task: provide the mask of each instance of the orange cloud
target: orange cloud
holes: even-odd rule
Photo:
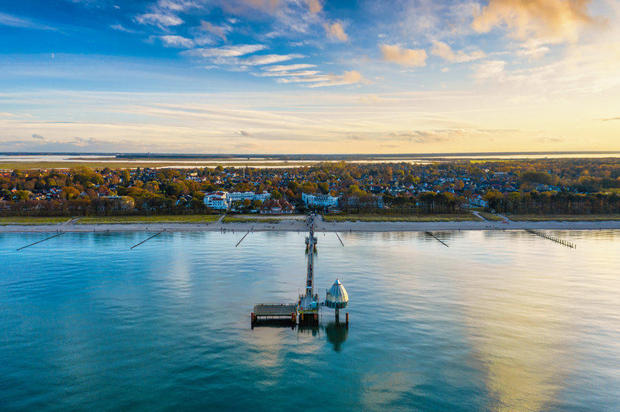
[[[408,67],[419,67],[426,65],[427,52],[423,49],[406,49],[402,48],[397,45],[381,45],[381,50],[384,60]]]
[[[466,53],[462,51],[455,52],[448,44],[440,41],[435,41],[432,49],[431,53],[444,59],[450,62],[460,63],[464,62],[468,62],[480,59],[485,57],[485,53],[481,51],[477,50],[470,53]]]
[[[348,41],[348,36],[345,32],[342,24],[338,22],[335,22],[331,24],[327,23],[323,24],[326,31],[330,38],[333,38],[344,42]]]
[[[591,0],[490,0],[488,4],[474,20],[472,26],[475,31],[482,33],[488,32],[496,26],[505,25],[510,29],[513,36],[520,39],[531,39],[533,36],[551,42],[560,42],[576,39],[579,31],[583,26],[591,23],[595,20],[588,12],[587,7]]]
[[[306,2],[309,8],[310,12],[314,14],[318,13],[322,10],[323,6],[320,0],[306,0]]]

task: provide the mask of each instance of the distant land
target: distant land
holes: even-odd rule
[[[236,160],[253,160],[300,161],[339,161],[382,160],[439,159],[470,158],[489,158],[522,157],[526,158],[533,157],[588,157],[592,156],[599,157],[606,156],[615,157],[620,156],[620,151],[547,151],[543,152],[533,151],[526,152],[468,152],[446,153],[403,153],[375,154],[277,154],[201,153],[190,154],[180,153],[126,153],[78,152],[0,152],[0,156],[14,157],[25,156],[67,156],[78,157],[74,160],[113,160],[109,158],[120,160]],[[89,156],[89,159],[81,159],[82,156]],[[96,159],[102,156],[106,159]]]

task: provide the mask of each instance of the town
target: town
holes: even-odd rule
[[[471,208],[508,213],[534,213],[597,214],[620,213],[620,163],[615,159],[542,159],[538,160],[468,161],[372,164],[336,162],[319,163],[314,166],[289,168],[238,168],[228,167],[181,169],[162,168],[96,169],[80,166],[70,169],[38,170],[0,170],[0,214],[6,216],[62,216],[148,214],[233,213],[282,214],[302,213],[312,210],[324,213],[440,214],[461,212]]]

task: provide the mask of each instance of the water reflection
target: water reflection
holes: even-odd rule
[[[325,326],[325,330],[327,337],[328,341],[332,344],[335,352],[341,352],[343,343],[347,340],[349,328],[345,324],[335,322],[331,322]]]

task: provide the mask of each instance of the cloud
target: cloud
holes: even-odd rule
[[[320,0],[306,0],[306,2],[311,13],[315,14],[320,12],[323,8],[323,6]]]
[[[171,47],[190,48],[194,46],[194,41],[191,39],[176,35],[164,35],[159,37],[163,43],[167,47]]]
[[[479,80],[492,79],[499,79],[503,76],[506,62],[501,60],[488,60],[480,63],[475,66],[474,78]]]
[[[472,25],[473,29],[480,33],[487,33],[495,27],[504,25],[509,29],[512,36],[522,40],[530,39],[534,37],[552,43],[557,43],[576,40],[579,30],[585,25],[593,23],[594,19],[588,12],[587,7],[591,0],[490,0],[488,5],[474,18]]]
[[[251,135],[252,134],[244,130],[241,130],[237,133],[239,133],[239,135],[246,137],[250,137]]]
[[[480,59],[486,56],[484,52],[478,50],[467,53],[461,50],[455,53],[451,47],[446,43],[439,41],[433,41],[433,47],[431,51],[432,54],[440,57],[450,62],[457,63],[468,62]]]
[[[254,53],[266,49],[266,45],[256,44],[254,45],[243,45],[227,46],[216,48],[200,48],[187,51],[183,53],[193,56],[202,57],[238,57]]]
[[[214,35],[218,37],[223,40],[227,40],[227,34],[232,30],[230,26],[224,25],[218,26],[206,21],[201,21],[200,30]]]
[[[351,70],[353,71],[345,71],[342,75],[338,75],[330,74],[325,76],[326,80],[315,83],[308,86],[312,88],[321,87],[337,86],[344,85],[348,85],[368,82],[359,71]]]
[[[44,136],[37,134],[32,134],[32,138],[34,139],[41,140],[45,140]]]
[[[620,121],[620,117],[614,117],[610,118],[604,118],[600,120],[604,122],[615,121]]]
[[[289,65],[278,65],[270,66],[265,68],[265,71],[274,72],[284,72],[288,71],[305,69],[317,67],[313,64],[291,64]]]
[[[0,26],[6,26],[18,28],[22,28],[40,30],[56,30],[55,28],[38,23],[31,20],[15,16],[0,12]]]
[[[301,71],[286,71],[268,72],[264,72],[257,75],[260,77],[302,77],[317,76],[321,72],[314,70],[305,70]]]
[[[146,25],[153,25],[161,27],[177,26],[182,24],[185,22],[177,16],[171,14],[158,12],[154,12],[152,13],[147,13],[140,15],[135,18],[138,23]]]
[[[535,60],[540,58],[547,54],[551,49],[543,44],[546,42],[535,39],[530,39],[522,44],[522,46],[518,49],[516,53],[518,56],[525,57],[531,60]]]
[[[264,65],[277,63],[299,58],[305,57],[304,55],[298,54],[290,54],[284,55],[272,54],[267,55],[261,55],[253,56],[244,60],[239,63],[253,66],[260,65]]]
[[[384,60],[408,67],[421,67],[426,65],[427,52],[423,49],[406,49],[402,48],[397,45],[381,45],[380,47]]]
[[[135,34],[137,31],[130,29],[127,28],[120,24],[114,24],[109,26],[111,29],[122,32]]]
[[[324,23],[324,27],[329,37],[344,42],[348,41],[348,35],[346,34],[342,25],[340,22],[336,22],[332,23]]]
[[[194,1],[190,0],[159,0],[157,4],[161,9],[165,9],[173,11],[184,11],[193,8],[197,8],[201,5]]]

